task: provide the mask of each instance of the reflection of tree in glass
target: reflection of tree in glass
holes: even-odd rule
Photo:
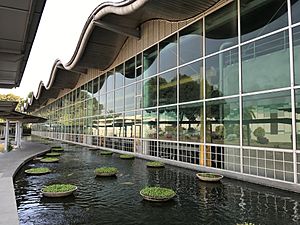
[[[144,105],[145,109],[147,107],[156,106],[157,96],[157,82],[156,77],[152,77],[154,78],[151,78],[144,83],[144,94],[143,98],[144,100]]]

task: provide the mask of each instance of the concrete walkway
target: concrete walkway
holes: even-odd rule
[[[11,152],[0,154],[0,225],[19,225],[19,221],[18,216],[16,203],[14,187],[13,182],[13,178],[16,173],[20,167],[37,155],[43,154],[50,150],[50,146],[32,142],[23,142],[20,148]]]

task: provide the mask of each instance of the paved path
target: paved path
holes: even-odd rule
[[[24,142],[23,140],[21,148],[11,152],[0,154],[0,225],[19,225],[19,222],[15,197],[15,194],[13,182],[13,177],[20,167],[35,156],[41,154],[50,150],[49,146],[37,143],[31,142]]]

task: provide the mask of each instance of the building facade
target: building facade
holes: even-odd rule
[[[296,191],[300,184],[300,0],[235,0],[222,3],[192,18],[174,22],[157,19],[150,20],[140,25],[141,38],[128,37],[113,63],[104,71],[88,68],[87,75],[82,75],[73,90],[61,90],[58,98],[50,100],[43,106],[34,111],[33,115],[48,118],[47,123],[33,125],[33,134],[56,139],[127,152],[158,158],[184,166],[190,165],[194,168],[216,171],[237,178]]]

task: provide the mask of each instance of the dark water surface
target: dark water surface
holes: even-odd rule
[[[20,224],[25,225],[108,225],[133,225],[146,224],[153,225],[180,224],[184,225],[209,224],[235,225],[236,223],[251,222],[256,225],[271,224],[285,225],[300,224],[300,195],[266,187],[224,178],[221,183],[205,183],[198,180],[195,175],[195,171],[188,170],[167,165],[165,169],[147,169],[145,165],[146,161],[141,159],[136,159],[132,161],[119,159],[117,154],[110,156],[101,156],[98,151],[90,151],[85,147],[60,144],[66,149],[59,163],[44,164],[34,160],[24,165],[15,178],[15,187]],[[173,188],[178,193],[173,201],[162,203],[145,202],[139,194],[140,189],[148,185],[156,185]],[[70,183],[78,186],[78,190],[72,197],[52,199],[43,197],[40,191],[43,185],[55,183]],[[118,168],[120,172],[116,178],[95,178],[93,170],[101,166],[113,166]],[[28,176],[24,174],[24,170],[33,167],[39,167],[46,166],[52,169],[53,173],[40,176]]]

